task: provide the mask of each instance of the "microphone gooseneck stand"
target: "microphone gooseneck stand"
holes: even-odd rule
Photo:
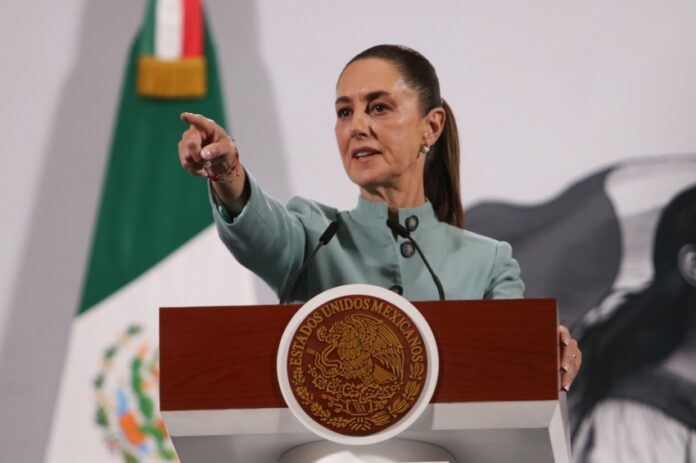
[[[312,261],[321,247],[329,243],[336,233],[339,227],[338,221],[332,221],[320,237],[319,242],[311,254],[305,260],[303,264],[297,272],[288,281],[282,291],[279,301],[280,304],[286,304],[289,297],[295,286],[298,279],[304,272]]]
[[[427,260],[421,249],[416,242],[410,235],[410,231],[400,224],[389,217],[386,222],[387,226],[392,230],[392,232],[411,242],[414,246],[429,272],[437,288],[440,301],[444,301],[445,297],[444,290],[440,281]]]

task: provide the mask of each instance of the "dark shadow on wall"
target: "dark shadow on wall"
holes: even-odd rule
[[[225,0],[206,1],[209,22],[217,44],[218,61],[226,104],[226,111],[229,128],[238,143],[245,167],[251,172],[269,194],[284,202],[289,198],[291,191],[284,142],[281,138],[280,124],[270,76],[262,59],[256,5],[252,0],[230,2]],[[254,275],[254,283],[259,303],[278,303],[277,297],[264,282]]]
[[[6,325],[4,344],[0,350],[0,408],[4,417],[10,417],[0,434],[0,446],[6,461],[42,461],[46,451],[69,338],[70,326],[76,311],[93,230],[94,222],[128,50],[144,14],[144,3],[98,1],[85,3],[80,29],[80,43],[76,62],[66,81],[56,112],[42,171],[35,176],[40,185],[31,216],[30,226]],[[231,2],[207,1],[207,11],[217,45],[221,77],[224,82],[228,120],[242,147],[247,146],[260,154],[245,157],[245,164],[276,198],[286,199],[290,190],[285,165],[279,127],[268,74],[259,55],[259,41],[256,31],[257,17],[253,1]],[[261,300],[275,301],[275,297],[259,280],[256,285]]]
[[[68,342],[70,324],[76,312],[93,224],[94,213],[98,200],[127,51],[143,9],[128,2],[86,1],[81,20],[76,61],[64,85],[55,113],[41,172],[34,175],[38,193],[31,215],[29,233],[26,238],[6,325],[6,332],[0,356],[0,409],[4,418],[10,417],[0,435],[4,461],[40,462],[44,458]]]

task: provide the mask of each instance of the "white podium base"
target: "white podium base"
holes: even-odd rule
[[[459,462],[494,463],[506,462],[525,463],[570,463],[570,441],[560,401],[523,401],[515,402],[447,403],[431,404],[411,427],[399,435],[399,438],[430,443],[448,450]],[[319,437],[307,430],[288,409],[214,410],[163,412],[164,419],[182,463],[277,463],[280,457],[290,449],[316,441]]]
[[[411,463],[457,463],[451,453],[442,448],[428,443],[411,440],[394,438],[388,441],[370,445],[348,446],[326,441],[313,442],[296,447],[284,453],[277,463]]]

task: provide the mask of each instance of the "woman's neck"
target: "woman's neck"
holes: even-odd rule
[[[417,188],[410,188],[403,190],[388,188],[376,188],[374,189],[360,188],[360,195],[366,199],[376,202],[382,202],[387,204],[389,209],[390,214],[396,214],[397,209],[412,208],[421,206],[425,203],[426,199],[422,184]]]

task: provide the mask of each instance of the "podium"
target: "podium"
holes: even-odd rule
[[[545,462],[570,463],[570,449],[564,393],[559,392],[557,314],[555,299],[525,299],[515,300],[413,302],[426,319],[434,333],[439,353],[439,378],[435,392],[425,411],[399,438],[431,443],[449,451],[460,462]],[[160,399],[162,415],[182,463],[233,462],[274,463],[289,449],[320,439],[301,424],[285,405],[276,376],[276,358],[279,341],[288,322],[300,305],[265,305],[261,306],[160,308]]]

